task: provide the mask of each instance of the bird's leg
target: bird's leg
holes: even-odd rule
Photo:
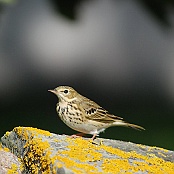
[[[99,134],[93,134],[92,138],[91,138],[90,142],[95,145],[99,145],[98,146],[103,144],[102,141],[99,143],[94,141],[98,135]]]
[[[103,145],[103,144],[102,140],[98,140],[101,141],[99,143],[94,141],[98,135],[99,134],[94,134],[92,138],[91,139],[91,143],[95,145],[99,145],[97,146]]]
[[[93,134],[92,139],[91,137],[92,141],[96,138],[97,134]]]
[[[78,134],[74,134],[70,136],[72,138],[76,138],[81,137],[87,134],[81,133],[76,133]]]

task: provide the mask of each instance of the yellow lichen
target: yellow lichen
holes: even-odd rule
[[[5,147],[4,147],[2,149],[7,152],[11,151],[7,148]]]
[[[8,131],[4,134],[7,136],[9,136],[10,132]]]
[[[168,150],[166,149],[161,148],[153,146],[149,147],[148,146],[148,151],[159,150],[164,152],[168,152]]]
[[[8,174],[17,174],[19,170],[20,171],[23,171],[24,167],[22,163],[20,158],[18,158],[18,159],[20,166],[16,165],[18,164],[13,163],[9,169],[7,171]],[[10,150],[8,148],[4,147],[3,148],[1,142],[0,144],[0,151],[10,152]],[[3,166],[6,167],[8,166]],[[9,162],[10,164],[10,161]]]
[[[36,139],[29,140],[24,147],[29,148],[29,149],[26,155],[23,160],[28,168],[30,168],[32,173],[37,172],[35,173],[39,172],[39,170],[43,171],[43,172],[47,170],[50,171],[50,162],[51,164],[50,157],[50,152],[46,149],[49,149],[50,146],[48,142],[46,141],[43,142],[40,138],[34,138]]]
[[[159,173],[174,174],[174,163],[164,161],[163,159],[156,156],[151,151],[155,149],[160,150],[166,152],[168,151],[161,148],[152,147],[148,148],[148,152],[146,155],[142,155],[134,151],[128,152],[123,151],[117,148],[114,148],[110,146],[100,145],[96,145],[89,141],[81,138],[71,139],[73,138],[64,138],[68,145],[66,150],[59,149],[57,153],[53,155],[50,145],[47,141],[43,141],[40,135],[51,136],[50,132],[41,130],[34,128],[27,128],[19,127],[14,129],[14,130],[20,137],[26,141],[26,143],[24,147],[26,152],[23,160],[30,173],[38,173],[40,170],[43,173],[56,173],[56,166],[59,168],[63,166],[71,170],[75,173],[92,173],[90,174],[99,173],[134,173],[139,171],[151,173]],[[115,158],[109,158],[103,157],[102,150],[109,155]],[[145,146],[141,145],[136,145],[142,148],[146,148]],[[60,140],[54,140],[54,142],[58,142]],[[100,162],[100,166],[98,166],[98,162]],[[53,166],[53,168],[50,167]]]
[[[24,162],[30,173],[38,173],[40,170],[43,173],[51,172],[51,167],[50,169],[51,160],[50,156],[51,152],[49,150],[50,146],[48,142],[46,141],[42,141],[42,139],[38,137],[41,135],[48,136],[52,135],[51,134],[51,133],[47,131],[45,131],[30,127],[29,128],[17,127],[18,128],[14,128],[14,131],[22,138],[20,139],[26,140],[26,144],[24,145],[25,151],[25,155],[23,159]]]
[[[67,155],[71,158],[77,159],[82,162],[84,162],[91,161],[89,162],[100,160],[102,156],[103,155],[95,150],[97,149],[93,147],[94,145],[87,141],[82,139],[83,138],[78,138],[72,141],[73,140],[68,138],[67,140],[69,144],[67,147],[68,149],[69,147],[69,151],[65,151],[61,153]]]
[[[18,169],[19,169],[17,165],[16,164],[12,164],[10,169],[8,169],[7,174],[18,174]]]
[[[103,145],[97,146],[88,141],[85,140],[81,138],[78,138],[74,140],[67,138],[66,140],[69,144],[68,146],[69,150],[63,151],[62,154],[67,156],[64,159],[60,158],[61,160],[65,162],[65,166],[72,169],[74,172],[73,166],[75,166],[79,169],[80,169],[79,163],[73,161],[77,160],[83,162],[93,162],[102,160],[103,162],[101,167],[103,172],[106,173],[132,173],[140,171],[146,172],[147,171],[150,173],[170,173],[173,171],[174,174],[174,163],[170,162],[167,162],[160,158],[155,156],[154,154],[147,154],[147,156],[142,155],[137,153],[134,151],[129,152],[125,152],[119,149],[108,146]],[[108,153],[109,153],[118,157],[120,159],[104,158],[103,159],[102,153],[98,151],[103,149]],[[90,171],[91,167],[91,165],[87,168],[86,172]],[[133,164],[130,164],[129,159],[130,159],[134,160]],[[98,172],[99,171],[93,170],[94,171]],[[84,167],[80,168],[84,169]],[[162,150],[161,147],[160,150]]]
[[[13,164],[11,170],[10,168],[7,172],[7,174],[17,174],[17,165]]]
[[[96,167],[86,163],[79,163],[74,160],[70,158],[64,157],[60,155],[58,156],[59,160],[64,162],[64,166],[68,168],[73,171],[77,171],[74,173],[82,173],[83,170],[83,172],[85,171],[89,173],[92,172],[98,173],[98,169]]]
[[[48,131],[47,131],[35,128],[30,127],[24,128],[26,127],[17,127],[12,130],[17,133],[17,134],[22,136],[23,138],[28,139],[29,135],[31,138],[32,134],[34,136],[42,135],[46,136],[50,136],[52,134]]]

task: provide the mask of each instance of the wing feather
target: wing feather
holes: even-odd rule
[[[82,101],[78,104],[80,105],[82,110],[84,111],[86,119],[87,119],[100,122],[105,123],[111,123],[116,121],[117,120],[122,120],[122,118],[108,113],[108,111],[101,107],[99,105],[92,101],[86,98],[87,99]]]

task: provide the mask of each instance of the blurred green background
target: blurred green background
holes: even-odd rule
[[[29,1],[25,0],[8,1],[2,0],[0,4],[0,106],[1,121],[0,122],[0,136],[18,126],[24,126],[35,127],[59,134],[72,134],[76,132],[67,127],[59,118],[55,110],[55,106],[57,102],[57,98],[46,90],[62,85],[66,85],[71,86],[83,95],[93,100],[112,113],[119,116],[123,117],[126,121],[143,126],[147,130],[139,131],[122,127],[113,127],[100,134],[100,137],[129,141],[142,144],[161,147],[174,150],[174,48],[174,31],[173,27],[174,21],[174,1],[147,1],[143,0],[139,1],[116,1],[110,0],[106,1],[96,0],[85,1],[85,0],[60,1],[34,0]]]

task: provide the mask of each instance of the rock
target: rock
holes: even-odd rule
[[[18,157],[13,154],[14,153],[9,152],[9,150],[5,148],[0,148],[0,174],[7,174],[5,173],[12,174],[21,174],[22,172],[23,166],[20,159],[16,158]]]
[[[138,174],[159,173],[174,173],[174,152],[165,149],[126,142],[121,141],[98,138],[93,142],[89,139],[85,138],[77,138],[73,139],[68,136],[64,135],[58,135],[42,130],[34,128],[28,127],[15,127],[11,132],[7,132],[1,139],[2,146],[7,148],[22,160],[25,169],[23,173],[56,173],[60,174],[83,173],[134,173]]]

